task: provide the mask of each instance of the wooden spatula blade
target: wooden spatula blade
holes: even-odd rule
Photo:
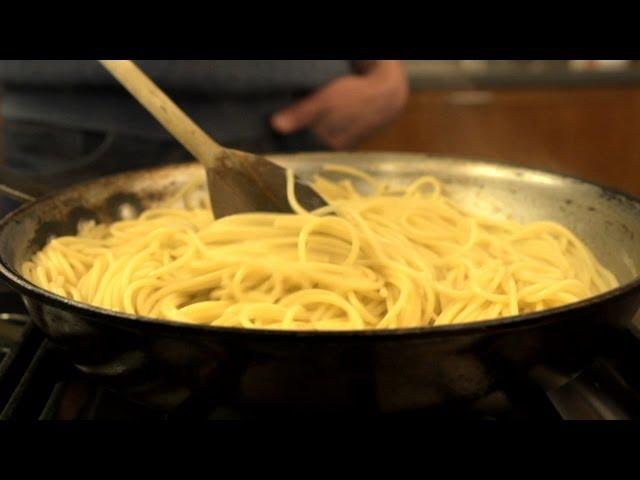
[[[263,157],[229,149],[228,154],[223,158],[218,158],[216,162],[206,168],[208,184],[211,202],[215,217],[219,218],[236,213],[256,211],[271,212],[292,212],[286,193],[286,170],[282,167]],[[311,211],[326,205],[326,201],[312,188],[296,178],[295,185],[295,196],[302,207]]]

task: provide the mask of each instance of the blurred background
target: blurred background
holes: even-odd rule
[[[640,166],[640,61],[610,60],[585,60],[551,61],[538,60],[508,61],[459,60],[447,61],[412,61],[404,61],[410,85],[409,99],[403,111],[389,124],[356,145],[356,150],[377,150],[423,152],[435,154],[473,156],[549,169],[595,180],[640,195],[640,178],[636,173]],[[5,150],[0,137],[0,153]]]
[[[587,178],[640,194],[640,88],[640,62],[614,60],[534,61],[405,61],[412,90],[404,112],[393,123],[357,146],[362,150],[383,150],[414,151],[450,155],[470,155],[555,170]]]

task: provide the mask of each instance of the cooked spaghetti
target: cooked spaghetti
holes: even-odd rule
[[[359,178],[369,185],[371,193],[360,193],[348,178],[336,181],[316,176],[315,187],[329,202],[329,206],[308,213],[295,200],[293,173],[289,172],[288,197],[295,214],[251,213],[233,215],[215,221],[206,204],[187,209],[165,207],[147,210],[137,218],[108,224],[82,224],[77,235],[55,238],[21,267],[24,276],[35,284],[64,297],[103,308],[141,316],[214,326],[303,330],[344,330],[377,329],[459,324],[543,310],[574,302],[615,287],[618,283],[576,236],[559,224],[546,221],[527,224],[471,213],[445,196],[440,181],[424,176],[405,188],[394,188],[360,171],[345,166],[328,166],[324,169]]]

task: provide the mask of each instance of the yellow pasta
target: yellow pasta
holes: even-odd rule
[[[109,225],[84,224],[76,236],[55,238],[21,267],[24,276],[33,283],[56,294],[96,306],[137,315],[189,323],[230,327],[305,330],[359,330],[459,324],[543,310],[589,297],[617,286],[617,280],[573,233],[555,222],[521,223],[471,214],[445,196],[441,183],[433,177],[421,177],[403,190],[347,166],[326,166],[326,170],[363,180],[369,187],[367,194],[358,192],[347,177],[337,182],[318,176],[313,186],[330,202],[328,206],[309,213],[296,201],[292,171],[288,173],[287,195],[295,214],[251,213],[233,215],[215,221],[207,205],[192,201],[193,184],[180,191],[188,210],[168,206],[146,210],[136,219],[119,221]]]

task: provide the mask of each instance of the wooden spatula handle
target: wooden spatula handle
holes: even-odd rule
[[[218,144],[185,114],[153,81],[130,60],[98,60],[102,65],[191,153],[207,167],[211,167],[217,158],[225,154],[225,149]]]

